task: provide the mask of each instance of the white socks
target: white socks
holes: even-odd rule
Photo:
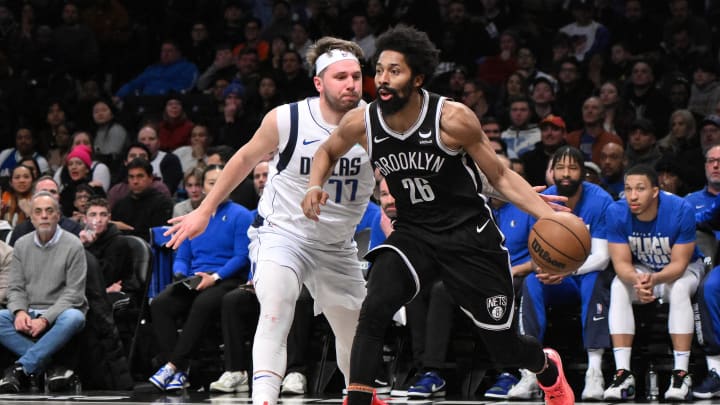
[[[621,369],[630,370],[630,364],[632,349],[631,347],[617,347],[613,349],[614,360],[615,358],[616,369]]]
[[[674,365],[673,369],[677,370],[681,370],[688,371],[689,361],[690,355],[690,351],[677,351],[673,350]]]
[[[588,352],[588,369],[602,370],[602,357],[604,353],[604,349],[589,349]]]

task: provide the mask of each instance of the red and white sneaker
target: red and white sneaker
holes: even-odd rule
[[[538,382],[538,384],[545,394],[545,405],[573,405],[575,402],[574,392],[567,382],[563,369],[562,362],[559,354],[555,350],[548,348],[542,349],[545,353],[548,361],[552,361],[556,366],[558,374],[557,380],[554,385],[547,387]]]
[[[373,391],[372,397],[372,401],[371,405],[388,405],[388,403],[380,399],[377,395],[376,391],[374,389]],[[348,396],[344,396],[343,401],[343,405],[348,405]]]

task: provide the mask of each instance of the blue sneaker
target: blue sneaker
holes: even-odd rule
[[[189,387],[188,378],[187,373],[183,371],[178,371],[173,375],[171,380],[167,383],[166,387],[166,391],[175,391],[184,389]]]
[[[499,374],[495,383],[491,388],[486,391],[484,395],[485,397],[503,399],[507,399],[509,390],[516,384],[519,382],[518,378],[511,374],[506,372]]]
[[[707,376],[700,386],[693,388],[693,397],[700,399],[710,399],[716,397],[720,397],[720,376],[717,371],[717,370],[713,369],[709,371]]]
[[[408,389],[408,397],[413,398],[427,398],[433,396],[444,396],[445,392],[446,382],[436,372],[427,372],[420,376],[418,380]]]
[[[161,368],[152,376],[148,380],[157,388],[162,391],[165,391],[168,383],[169,383],[176,371],[166,364]]]

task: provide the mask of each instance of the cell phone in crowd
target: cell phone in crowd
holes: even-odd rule
[[[181,280],[182,284],[186,286],[187,288],[192,290],[197,289],[198,286],[202,280],[202,276],[196,275]]]

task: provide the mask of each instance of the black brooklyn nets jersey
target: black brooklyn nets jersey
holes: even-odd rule
[[[478,170],[471,157],[462,150],[452,150],[441,142],[439,125],[442,105],[445,98],[422,89],[423,101],[421,113],[416,123],[404,133],[395,132],[386,125],[376,101],[369,104],[365,115],[368,150],[372,163],[386,179],[390,192],[396,200],[397,216],[396,228],[406,223],[411,223],[429,231],[438,232],[447,230],[479,216],[490,216],[484,197],[480,196],[481,186]]]

